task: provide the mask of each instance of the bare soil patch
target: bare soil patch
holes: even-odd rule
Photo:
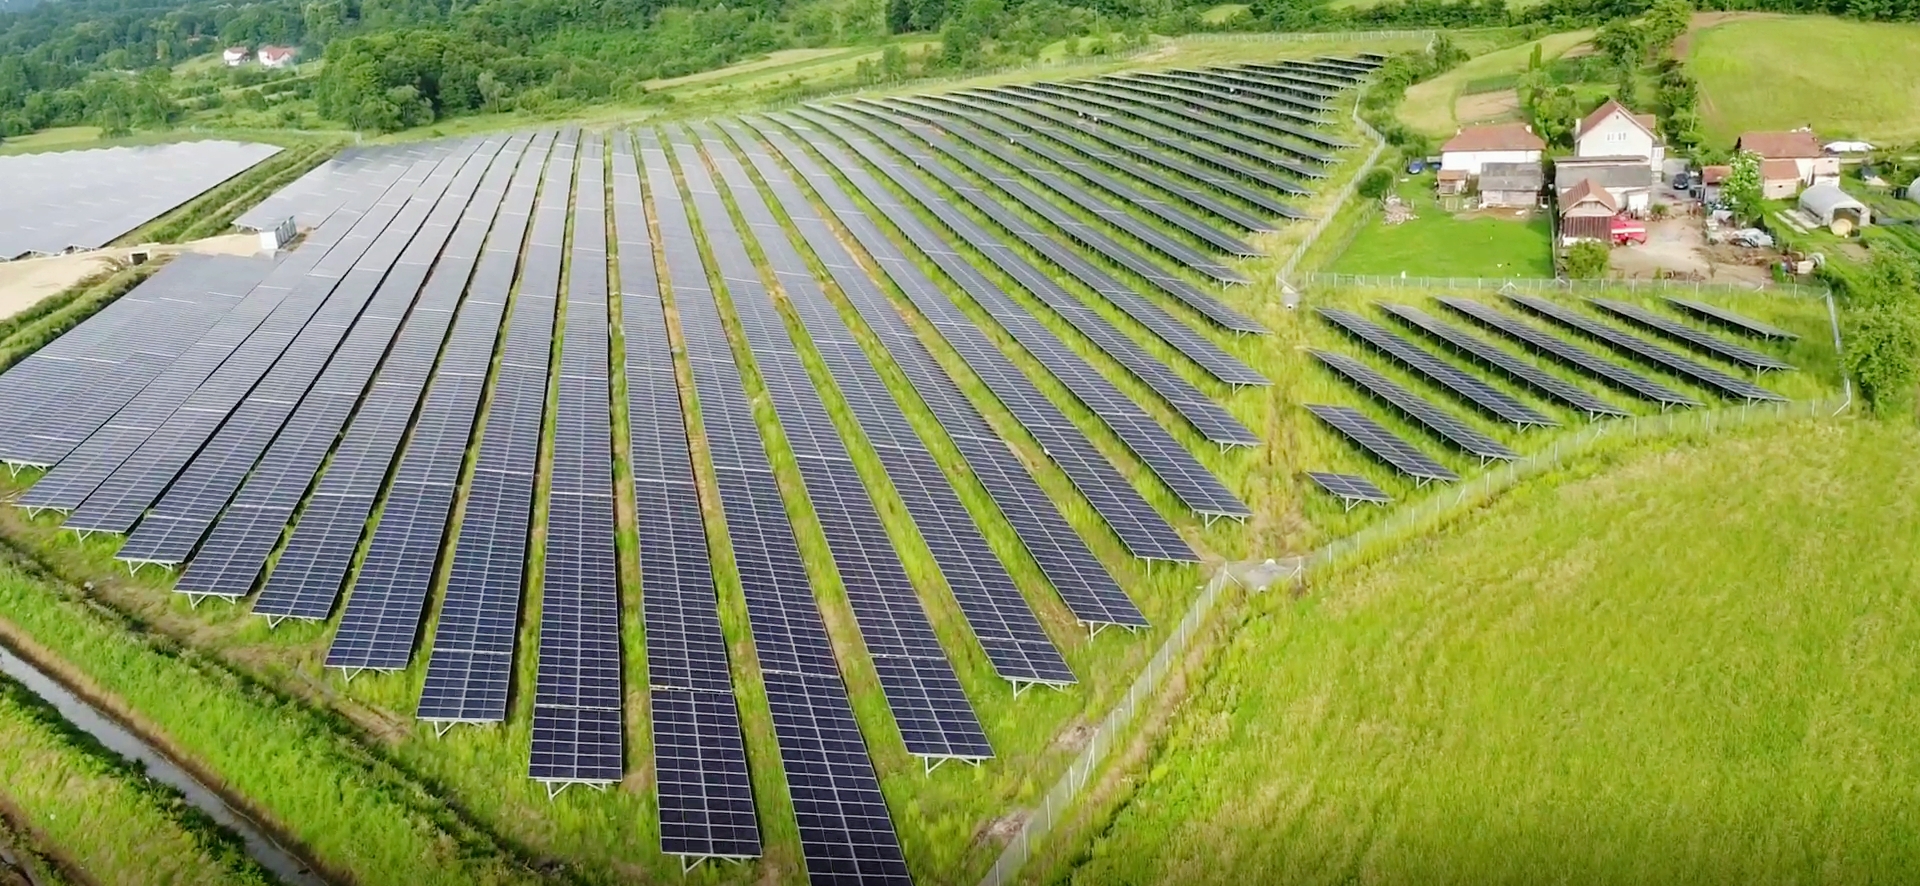
[[[1516,91],[1512,89],[1461,96],[1455,101],[1455,118],[1462,124],[1501,122],[1519,119],[1521,105]]]
[[[1680,217],[1648,222],[1648,243],[1612,249],[1610,266],[1617,276],[1628,279],[1651,279],[1657,276],[1712,282],[1764,284],[1769,281],[1766,252],[1727,245],[1711,246],[1707,244],[1698,218]]]
[[[145,251],[155,255],[175,254],[186,252],[221,255],[251,255],[258,249],[258,237],[253,234],[234,234],[203,239],[186,244],[109,248],[74,254],[0,262],[0,318],[11,316],[100,272],[130,262],[133,251]]]

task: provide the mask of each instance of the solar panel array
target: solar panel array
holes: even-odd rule
[[[1552,426],[1558,423],[1470,373],[1461,370],[1380,325],[1352,312],[1338,309],[1317,308],[1319,315],[1418,374],[1501,420],[1520,426]]]
[[[1417,448],[1392,433],[1358,410],[1343,406],[1308,404],[1307,409],[1330,426],[1384,462],[1423,484],[1429,481],[1453,482],[1459,479],[1457,474],[1426,455]]]
[[[777,169],[762,164],[761,171],[797,227],[836,274],[843,291],[953,443],[1074,616],[1083,624],[1143,627],[1148,622],[1064,518],[1031,473],[1007,447],[878,287],[857,285],[854,260],[789,181],[784,189]],[[930,317],[943,336],[958,336],[968,362],[1003,403],[1020,405],[1013,415],[1040,441],[1079,489],[1106,493],[1088,496],[1098,513],[1110,522],[1125,543],[1158,552],[1166,531],[1147,525],[1136,531],[1115,518],[1160,519],[1081,437],[1069,435],[1071,424],[1008,362],[968,340],[980,332],[968,325],[936,286],[853,201],[831,176],[780,129],[756,118],[749,122],[811,186],[828,208],[911,301]],[[874,179],[804,128],[797,130],[865,193],[885,193]]]
[[[1517,454],[1429,401],[1413,393],[1360,361],[1345,355],[1315,349],[1309,352],[1323,364],[1369,393],[1391,405],[1425,428],[1464,451],[1483,459],[1516,459]]]
[[[962,260],[961,271],[949,274],[1038,360],[1082,401],[1188,506],[1203,515],[1243,518],[1252,512],[1186,449],[1102,374]],[[925,184],[854,134],[839,131],[839,137],[938,216],[951,231],[965,231],[972,243],[991,245],[991,237],[939,197]],[[1191,421],[1217,410],[1225,419],[1207,422],[1221,437],[1251,433],[1198,391],[1175,406]],[[1055,290],[1054,284],[1003,246],[985,251],[1006,261],[1004,268],[1022,269],[1030,290]],[[1169,376],[1181,385],[1187,384],[1163,365],[1142,355],[1151,366],[1140,366],[1135,372]],[[913,150],[898,138],[888,143],[904,152]],[[918,163],[924,167],[935,162],[922,154]],[[821,126],[826,118],[801,115]],[[1071,308],[1086,310],[1077,300]]]
[[[1629,413],[1535,365],[1511,354],[1495,345],[1460,328],[1446,323],[1416,308],[1397,304],[1383,304],[1383,310],[1485,365],[1498,369],[1510,378],[1561,404],[1584,412],[1591,416],[1606,416],[1625,417]]]
[[[1472,300],[1454,297],[1443,297],[1438,299],[1444,305],[1543,354],[1664,407],[1669,405],[1698,406],[1698,402],[1664,386],[1489,306]]]
[[[1366,478],[1358,475],[1318,472],[1308,472],[1307,476],[1317,485],[1328,492],[1340,498],[1351,506],[1357,503],[1388,504],[1392,501],[1391,497]]]
[[[1510,300],[1546,318],[1656,365],[1729,396],[1750,401],[1784,401],[1784,397],[1746,381],[1694,362],[1645,340],[1596,321],[1567,308],[1533,296],[1507,295]]]
[[[1746,335],[1788,341],[1797,340],[1799,335],[1723,308],[1694,300],[1669,297],[1666,302],[1707,320],[1715,322]]]
[[[1637,305],[1613,300],[1593,298],[1588,301],[1604,310],[1691,346],[1699,350],[1732,363],[1759,371],[1794,369],[1792,365],[1776,358],[1745,347],[1727,342],[1702,331],[1661,316]]]
[[[6,194],[6,214],[0,217],[0,260],[102,247],[278,154],[282,148],[272,145],[215,140],[144,146],[33,153],[0,157],[0,194]]]
[[[905,861],[809,583],[805,568],[744,387],[695,236],[668,159],[655,132],[642,132],[639,145],[657,216],[667,274],[678,315],[723,512],[734,553],[790,795],[793,799],[808,876],[822,882],[910,883]],[[709,188],[707,204],[720,202]],[[695,177],[688,174],[689,191],[696,187]]]
[[[753,858],[762,852],[746,755],[735,701],[701,509],[649,229],[642,203],[640,179],[631,140],[623,133],[614,138],[613,186],[634,500],[652,505],[636,508],[648,676],[662,852],[689,857]]]

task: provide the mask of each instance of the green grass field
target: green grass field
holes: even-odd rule
[[[1920,137],[1920,91],[1920,25],[1860,22],[1820,17],[1771,17],[1730,21],[1695,33],[1692,39],[1687,67],[1700,83],[1702,120],[1710,145],[1729,148],[1743,131],[1788,129],[1811,124],[1822,139],[1855,138],[1897,143]]]
[[[1556,34],[1478,55],[1445,73],[1409,88],[1398,112],[1401,120],[1417,131],[1436,137],[1451,136],[1458,128],[1455,106],[1467,84],[1498,76],[1515,75],[1525,70],[1535,45],[1541,46],[1543,58],[1549,61],[1590,40],[1594,33],[1588,30]]]
[[[1421,175],[1402,182],[1396,190],[1410,204],[1418,217],[1398,225],[1387,225],[1377,213],[1366,221],[1345,251],[1333,260],[1329,270],[1347,274],[1476,277],[1548,277],[1553,276],[1551,220],[1538,211],[1523,220],[1510,217],[1511,212],[1471,213],[1475,217],[1462,219],[1442,207],[1434,196],[1432,175]]]
[[[1367,565],[1316,577],[1303,600],[1276,593],[1259,600],[1147,766],[1126,776],[1124,807],[1081,854],[1070,883],[1775,883],[1908,882],[1920,875],[1920,842],[1906,826],[1920,779],[1920,699],[1913,694],[1920,599],[1910,593],[1920,542],[1920,433],[1907,426],[1802,420],[1575,470],[1564,482],[1524,487],[1450,530]]]

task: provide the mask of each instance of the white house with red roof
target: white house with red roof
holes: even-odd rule
[[[237,67],[245,63],[252,54],[247,46],[237,46],[228,48],[223,51],[223,62],[228,67]]]
[[[1462,174],[1469,178],[1478,178],[1487,163],[1540,163],[1546,143],[1523,122],[1464,127],[1441,147],[1441,171]]]
[[[270,68],[281,68],[290,67],[294,62],[297,56],[297,50],[292,47],[267,45],[261,47],[258,51],[258,60],[261,65]]]
[[[1575,156],[1580,158],[1637,159],[1647,166],[1650,182],[1660,176],[1666,156],[1666,144],[1658,133],[1656,116],[1649,114],[1635,114],[1614,99],[1610,99],[1578,123],[1574,133]]]

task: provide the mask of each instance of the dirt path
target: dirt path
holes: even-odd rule
[[[0,262],[0,318],[11,316],[97,273],[128,262],[133,251],[147,251],[156,255],[176,254],[184,252],[224,255],[251,255],[257,250],[258,238],[253,234],[234,234],[209,238],[185,244],[100,249],[89,252],[5,262]]]

